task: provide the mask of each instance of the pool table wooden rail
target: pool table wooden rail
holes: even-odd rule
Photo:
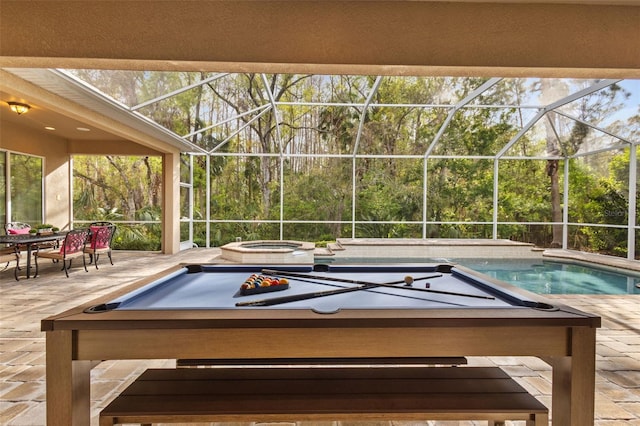
[[[573,351],[569,342],[577,330],[560,328],[512,327],[489,328],[470,327],[466,328],[407,328],[339,329],[332,328],[258,329],[159,329],[54,331],[50,333],[70,334],[74,360],[212,358],[212,353],[218,358],[250,359],[255,358],[299,358],[400,357],[503,356],[528,356],[555,357],[571,356]]]

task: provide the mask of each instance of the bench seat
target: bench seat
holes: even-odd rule
[[[400,420],[415,421],[438,420],[487,420],[490,425],[507,420],[525,420],[528,426],[548,426],[548,409],[498,367],[391,367],[369,368],[344,367],[290,368],[198,368],[148,369],[107,406],[100,412],[100,426],[133,423],[148,425],[155,423],[228,422],[365,421],[383,421]]]

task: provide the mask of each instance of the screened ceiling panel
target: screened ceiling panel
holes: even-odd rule
[[[302,155],[344,155],[505,156],[537,157],[579,153],[570,147],[575,138],[589,138],[589,143],[580,146],[580,153],[604,149],[623,143],[637,143],[640,132],[640,80],[555,79],[547,78],[502,78],[328,75],[153,72],[106,70],[66,70],[120,103],[158,123],[201,149],[203,153],[227,152]]]
[[[529,90],[538,92],[537,99],[540,106],[544,106],[554,104],[579,93],[580,91],[593,85],[601,80],[593,79],[556,79],[542,78],[540,79],[533,79],[530,84]]]
[[[371,90],[372,78],[364,76],[357,76],[339,75],[335,76],[327,75],[292,75],[291,80],[287,80],[287,91],[283,97],[278,100],[278,102],[294,102],[324,104],[326,103],[335,104],[363,104]],[[282,89],[285,80],[279,77],[277,81]],[[272,81],[275,75],[267,75],[267,80]]]
[[[492,157],[516,134],[519,129],[513,126],[501,124],[495,124],[496,109],[478,108],[463,108],[458,110],[452,115],[452,119],[443,128],[443,132],[432,152],[436,156],[475,156]]]
[[[624,107],[624,103],[619,102],[619,100],[625,100],[632,95],[626,92],[617,84],[612,85],[585,96],[579,98],[557,108],[557,111],[565,114],[569,117],[588,123],[589,126],[599,126],[608,118]]]
[[[195,132],[192,136],[193,142],[205,149],[208,152],[240,152],[245,153],[253,151],[250,143],[253,139],[251,126],[256,124],[262,116],[271,115],[272,109],[268,106],[259,109],[247,112],[239,116],[232,116],[222,121]],[[261,149],[257,152],[270,152]]]
[[[561,150],[558,150],[555,154],[549,151],[547,144],[547,126],[544,119],[538,121],[533,125],[511,145],[502,158],[562,158]],[[555,140],[555,134],[550,136]]]
[[[507,105],[511,106],[535,108],[540,104],[531,98],[531,83],[526,79],[501,78],[500,81],[493,85],[467,104],[470,106],[502,106]]]
[[[629,141],[635,141],[636,144],[640,136],[640,100],[640,80],[621,80],[618,84],[622,89],[624,94],[628,94],[622,103],[619,109],[610,112],[601,123],[601,127],[611,129],[614,134],[624,137]],[[632,121],[631,125],[627,124],[628,117],[636,117],[635,121]]]
[[[367,112],[366,122],[363,127],[357,154],[365,154],[385,156],[406,155],[423,155],[430,142],[429,134],[421,134],[422,120],[429,120],[429,117],[424,117],[425,109],[413,107],[370,107]]]
[[[354,148],[360,121],[362,107],[353,106],[283,105],[279,106],[281,122],[281,135],[286,154],[329,155],[352,155]]]

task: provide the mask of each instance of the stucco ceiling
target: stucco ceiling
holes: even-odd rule
[[[64,114],[59,110],[55,110],[39,104],[31,98],[25,99],[0,90],[0,112],[2,120],[24,126],[39,132],[45,131],[50,133],[55,136],[70,140],[94,141],[101,140],[123,140],[125,139],[79,120],[74,119]],[[25,103],[32,106],[28,113],[19,115],[11,111],[7,102],[11,101]]]

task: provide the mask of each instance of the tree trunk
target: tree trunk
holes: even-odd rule
[[[562,200],[559,179],[559,168],[560,162],[556,159],[552,159],[547,161],[546,173],[550,180],[551,192],[551,199],[552,221],[561,224],[552,225],[552,236],[551,247],[555,248],[562,247],[563,237],[563,228],[562,223],[563,214],[561,202]],[[544,121],[546,140],[546,146],[547,154],[552,157],[556,157],[561,154],[560,143],[552,122],[553,117],[547,114]],[[546,96],[551,96],[566,95],[566,88],[563,86],[556,86],[548,79],[541,79],[541,94],[540,101],[544,104],[550,103],[554,97],[546,98]]]
[[[546,170],[549,177],[551,185],[551,195],[552,217],[552,222],[562,222],[561,192],[560,192],[558,171],[559,167],[559,160],[548,160]],[[552,227],[552,237],[551,248],[557,248],[562,247],[563,235],[563,226],[560,224],[554,224]]]

